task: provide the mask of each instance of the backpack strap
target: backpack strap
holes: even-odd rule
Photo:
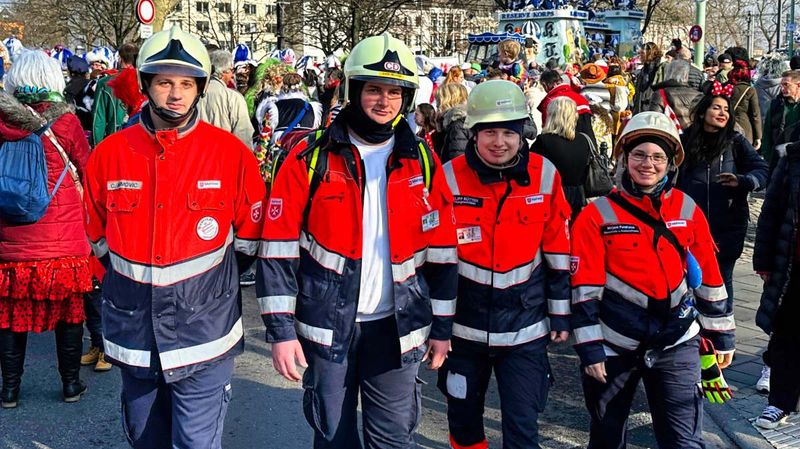
[[[422,141],[418,141],[419,158],[425,186],[429,191],[431,189],[432,179],[433,172],[432,174],[431,155],[430,150],[424,145]]]
[[[683,260],[685,257],[685,250],[673,232],[669,230],[664,222],[656,219],[631,203],[618,192],[615,191],[606,196],[607,198],[635,217],[637,219],[646,225],[652,228],[654,232],[653,243],[655,247],[660,237],[664,237],[678,252]]]
[[[310,103],[305,100],[303,109],[297,115],[290,124],[286,127],[281,135],[281,137],[276,140],[276,144],[279,145],[283,137],[293,131],[296,126],[300,123],[308,111],[311,107]]]

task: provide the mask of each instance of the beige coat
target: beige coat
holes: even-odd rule
[[[245,143],[248,147],[252,149],[254,129],[249,116],[246,102],[242,95],[238,92],[225,86],[220,79],[212,76],[206,95],[198,102],[199,119],[232,133]]]

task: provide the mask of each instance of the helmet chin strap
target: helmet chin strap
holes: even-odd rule
[[[187,110],[187,112],[181,114],[157,105],[150,95],[146,93],[152,111],[162,120],[172,125],[178,125],[189,117],[193,113],[201,95],[197,95],[193,102]]]

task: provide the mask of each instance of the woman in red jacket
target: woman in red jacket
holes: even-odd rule
[[[84,315],[83,294],[92,290],[92,274],[89,264],[90,250],[83,225],[84,220],[80,194],[70,176],[66,176],[56,192],[44,216],[35,223],[20,225],[5,221],[0,216],[0,365],[2,369],[2,387],[0,403],[4,409],[17,406],[28,333],[55,330],[58,364],[63,386],[64,402],[77,402],[86,389],[79,377]],[[61,93],[66,86],[58,63],[39,50],[22,53],[6,77],[6,90],[14,95],[0,94],[0,142],[16,141],[49,123],[52,134],[80,175],[89,154],[89,148],[78,119],[68,108]],[[41,134],[48,171],[48,183],[51,193],[66,164],[59,151],[46,134]]]

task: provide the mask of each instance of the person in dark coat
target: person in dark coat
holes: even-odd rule
[[[653,111],[664,112],[666,107],[664,98],[675,113],[680,124],[681,128],[687,128],[691,123],[691,110],[702,94],[696,89],[689,86],[688,82],[690,69],[691,65],[687,61],[681,60],[675,60],[666,65],[664,69],[664,81],[663,81],[652,86],[652,97],[649,106],[649,110]]]
[[[466,128],[464,124],[467,116],[466,106],[468,97],[468,91],[462,84],[450,83],[441,86],[437,89],[435,95],[438,111],[438,120],[439,124],[438,137],[434,135],[434,149],[442,162],[446,162],[464,153],[468,142],[472,134],[470,129]]]
[[[691,196],[707,217],[712,235],[719,250],[717,258],[725,285],[730,307],[734,297],[732,279],[734,266],[742,252],[749,218],[748,193],[762,189],[767,183],[768,165],[757,153],[744,136],[734,130],[735,124],[730,112],[730,94],[732,86],[723,86],[716,82],[710,86],[693,111],[693,124],[683,132],[682,141],[686,154],[686,159],[680,170],[677,183],[677,188]]]
[[[586,176],[590,152],[590,136],[575,129],[578,118],[575,101],[567,97],[558,97],[549,103],[547,109],[548,119],[542,131],[532,146],[531,151],[545,157],[553,163],[561,176],[562,185],[566,198],[572,209],[572,220],[576,218],[578,214],[587,203],[583,186]]]
[[[786,146],[786,156],[780,158],[768,187],[758,222],[752,268],[764,279],[764,287],[756,317],[756,323],[770,338],[767,350],[764,354],[764,360],[771,368],[768,405],[756,421],[759,427],[771,429],[785,421],[788,414],[797,410],[800,399],[800,359],[796,356],[800,343],[800,328],[797,324],[800,319],[800,263],[797,239],[798,227],[797,217],[800,210],[800,142],[795,142]]]
[[[76,99],[80,96],[89,80],[88,79],[89,66],[84,59],[73,55],[68,58],[67,63],[67,67],[70,78],[67,84],[64,92],[65,102],[69,104],[76,105]]]
[[[650,104],[653,95],[653,85],[658,83],[663,80],[663,75],[664,65],[661,60],[663,54],[658,45],[652,42],[644,43],[644,45],[639,53],[643,66],[636,76],[635,93],[632,109],[633,114],[645,111],[651,110]]]

